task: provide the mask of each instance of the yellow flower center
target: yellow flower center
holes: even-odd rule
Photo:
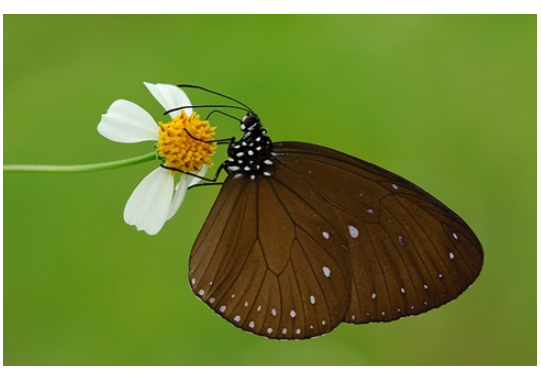
[[[211,127],[208,121],[201,121],[199,116],[195,111],[189,116],[182,110],[180,115],[173,118],[170,122],[166,123],[159,122],[159,135],[157,149],[159,156],[163,158],[166,166],[177,169],[183,172],[199,172],[204,164],[212,166],[212,162],[211,157],[214,153],[217,146],[217,143],[207,143],[207,141],[213,140],[215,133],[214,131],[216,127]]]

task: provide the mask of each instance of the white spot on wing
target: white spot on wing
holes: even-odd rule
[[[454,232],[453,231],[452,235],[455,240],[458,240],[458,237],[456,233]]]
[[[328,267],[324,266],[323,266],[322,270],[324,274],[324,276],[328,278],[330,277],[331,271]]]
[[[224,305],[222,305],[219,310],[220,310],[220,312],[224,313],[226,309],[226,306]]]
[[[300,335],[301,331],[301,329],[299,328],[294,332],[298,335]]]
[[[212,296],[209,300],[210,303],[214,303],[215,302],[215,298],[213,297]]]
[[[272,334],[273,330],[272,328],[268,328],[267,331],[268,334]]]
[[[202,289],[200,289],[198,293],[199,293],[200,296],[203,296],[205,293],[206,292]]]
[[[405,288],[402,287],[400,290],[402,294],[405,294]]]
[[[348,227],[349,233],[352,238],[357,238],[359,236],[359,232],[357,228],[351,225],[348,225]]]
[[[452,261],[455,257],[453,252],[449,252],[449,257]]]
[[[277,314],[277,312],[275,308],[271,309],[271,314],[272,316],[276,316]]]
[[[377,297],[376,293],[372,293],[371,298],[372,300],[376,299],[376,295]]]
[[[293,319],[296,315],[296,311],[295,310],[291,310],[290,313],[290,315]]]
[[[234,318],[235,323],[236,322],[240,322],[241,318],[240,315],[236,315]]]
[[[255,326],[255,325],[254,321],[250,321],[248,325],[249,327],[253,329]]]
[[[330,238],[330,234],[328,232],[324,231],[323,230],[322,234],[325,239],[329,239]]]
[[[310,299],[311,304],[315,304],[316,300],[314,295],[312,295],[311,294]]]

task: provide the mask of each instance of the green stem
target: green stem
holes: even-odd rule
[[[156,158],[156,152],[152,152],[144,155],[127,159],[103,163],[75,165],[37,165],[13,164],[3,165],[3,172],[85,172],[98,171],[119,168],[137,164],[157,159]]]

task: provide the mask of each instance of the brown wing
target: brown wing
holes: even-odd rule
[[[451,301],[471,285],[480,272],[483,260],[482,248],[475,234],[460,217],[425,191],[399,176],[366,162],[336,151],[305,143],[279,142],[273,144],[273,155],[280,164],[310,184],[313,190],[331,207],[340,222],[335,228],[347,239],[349,250],[349,267],[353,281],[351,287],[351,300],[344,320],[350,323],[365,323],[375,321],[387,321],[421,313]]]
[[[351,296],[351,282],[346,238],[335,229],[339,224],[330,206],[312,188],[304,179],[295,172],[276,163],[272,177],[260,177],[254,181],[245,176],[228,177],[193,247],[190,258],[190,284],[195,294],[220,315],[238,327],[265,337],[280,339],[302,339],[320,335],[331,330],[344,320]]]

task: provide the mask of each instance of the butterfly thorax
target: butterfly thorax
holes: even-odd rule
[[[228,149],[228,153],[229,159],[224,162],[224,166],[227,172],[235,175],[235,178],[244,176],[248,176],[253,180],[259,176],[271,177],[272,173],[269,168],[273,164],[272,157],[270,153],[271,142],[270,138],[266,135],[267,131],[263,128],[259,119],[255,114],[247,114],[241,121],[240,129],[245,133],[240,140],[232,142]]]

